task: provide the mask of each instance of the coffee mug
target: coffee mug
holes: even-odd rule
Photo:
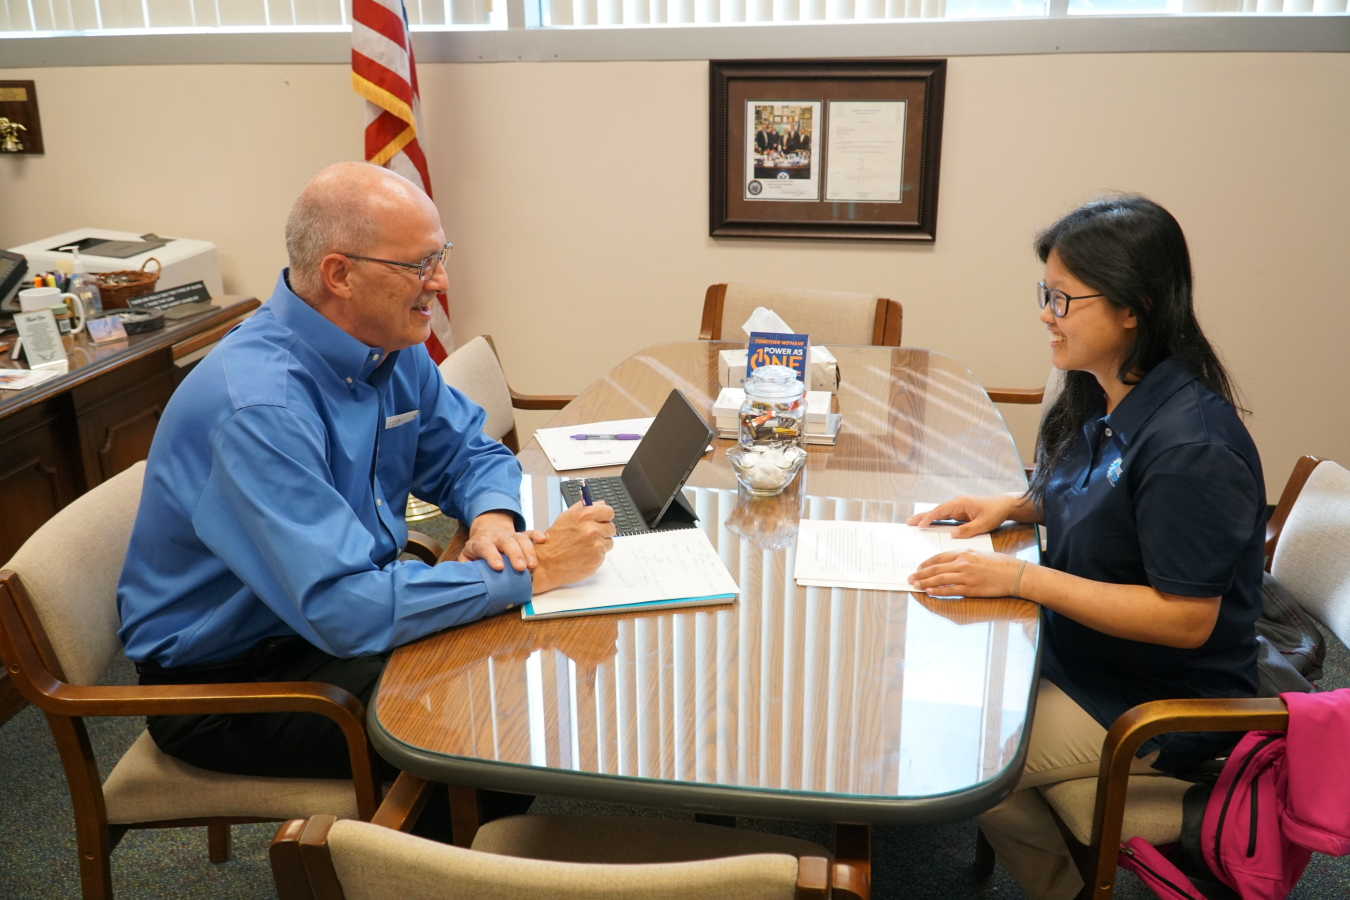
[[[71,328],[71,334],[77,334],[84,329],[86,318],[85,308],[79,297],[71,293],[63,293],[55,287],[37,287],[19,291],[19,300],[21,312],[35,312],[48,309],[54,304],[67,300],[74,301],[76,313],[77,323]]]

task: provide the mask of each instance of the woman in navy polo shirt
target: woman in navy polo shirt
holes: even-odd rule
[[[1190,257],[1181,227],[1166,210],[1143,197],[1127,196],[1087,203],[1040,234],[1036,246],[1046,272],[1038,289],[1042,321],[1049,331],[1052,364],[1065,372],[1064,389],[1045,415],[1038,442],[1036,471],[1026,495],[958,497],[908,521],[921,526],[946,517],[965,521],[956,536],[989,532],[1008,520],[1046,525],[1047,549],[1042,566],[997,553],[943,553],[926,561],[910,582],[939,596],[1021,596],[1046,608],[1042,674],[1025,772],[1013,796],[977,819],[997,854],[1030,898],[1068,900],[1083,886],[1038,786],[1096,775],[1104,731],[1125,711],[1142,702],[1167,698],[1256,696],[1257,687],[1255,621],[1259,614],[1266,516],[1263,475],[1257,450],[1240,418],[1231,381],[1194,317]],[[1134,771],[1174,771],[1231,743],[1226,735],[1192,733],[1163,736],[1144,744]]]

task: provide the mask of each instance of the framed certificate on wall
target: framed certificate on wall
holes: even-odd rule
[[[712,61],[711,68],[710,234],[715,237],[767,237],[935,241],[946,60],[847,60]]]

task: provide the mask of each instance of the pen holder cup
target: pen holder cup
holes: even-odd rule
[[[792,482],[807,459],[807,451],[793,444],[745,446],[739,444],[726,450],[726,457],[738,481],[752,497],[773,497],[783,492]]]

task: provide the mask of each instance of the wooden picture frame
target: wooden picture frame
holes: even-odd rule
[[[717,237],[887,240],[933,242],[936,232],[946,60],[812,60],[716,61],[710,62],[710,236]]]

